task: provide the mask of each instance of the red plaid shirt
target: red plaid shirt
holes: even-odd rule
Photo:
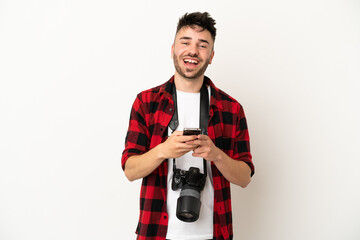
[[[129,126],[125,142],[125,149],[122,156],[122,167],[125,168],[125,162],[130,156],[145,153],[167,139],[167,129],[174,112],[174,103],[172,97],[171,91],[174,84],[174,76],[169,81],[152,89],[144,91],[138,94],[131,111]],[[234,99],[222,91],[215,87],[209,78],[205,77],[205,83],[211,87],[210,110],[208,129],[208,135],[219,149],[221,149],[232,158],[237,160],[246,162],[250,166],[253,176],[254,172],[254,167],[251,158],[249,143],[249,137],[246,120],[242,106]],[[161,165],[147,177],[143,178],[140,197],[140,213],[139,222],[136,231],[138,235],[138,240],[165,240],[167,231],[168,219],[166,204],[168,161],[164,161]],[[228,240],[233,238],[230,184],[223,176],[212,162],[212,171],[214,191],[214,199],[213,240]]]

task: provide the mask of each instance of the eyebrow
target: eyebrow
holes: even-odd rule
[[[191,39],[193,38],[189,37],[184,36],[186,37],[181,37],[180,40],[193,40]],[[207,40],[203,39],[199,39],[200,42],[202,42],[206,43],[210,45],[210,44]]]

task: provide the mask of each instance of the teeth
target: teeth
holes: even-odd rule
[[[198,62],[193,60],[187,59],[183,60],[186,62],[188,62],[194,64],[196,64]]]

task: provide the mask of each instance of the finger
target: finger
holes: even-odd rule
[[[179,133],[180,131],[179,132],[175,132],[170,136],[171,140],[175,142],[184,143],[190,141],[192,141],[196,139],[196,136],[183,136],[183,135]]]
[[[183,135],[183,131],[174,131],[172,134],[172,135],[177,136],[182,136]]]
[[[207,140],[210,138],[206,135],[200,134],[201,135],[197,135],[197,139],[202,140]]]
[[[193,144],[199,144],[200,141],[196,138],[186,141],[186,143]]]
[[[190,135],[188,136],[179,136],[178,139],[180,142],[187,142],[192,141],[197,139],[197,136],[195,135]]]
[[[192,155],[194,157],[200,157],[205,159],[205,155],[204,157],[203,153],[197,153],[193,152]]]
[[[186,143],[182,143],[178,145],[178,149],[181,150],[190,151],[198,147],[198,145],[190,144]]]
[[[197,154],[201,154],[205,152],[206,148],[204,147],[197,147],[196,150],[195,148],[193,152]]]
[[[210,146],[212,145],[212,141],[209,139],[199,139],[195,140],[191,143],[196,144],[202,147],[205,146]]]
[[[184,143],[190,147],[195,148],[196,148],[200,146],[200,145],[195,143],[192,141],[188,142],[186,142]]]
[[[199,139],[195,140],[194,140],[190,142],[189,143],[200,146],[206,145],[207,142],[203,140],[197,140]]]

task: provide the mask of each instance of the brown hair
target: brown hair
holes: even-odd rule
[[[193,26],[198,26],[202,28],[204,30],[208,30],[211,34],[213,41],[215,41],[216,33],[216,29],[214,26],[216,23],[214,19],[210,16],[208,12],[200,13],[202,12],[195,12],[191,13],[187,13],[182,16],[179,20],[177,27],[176,34],[182,28],[186,26],[195,27]]]

